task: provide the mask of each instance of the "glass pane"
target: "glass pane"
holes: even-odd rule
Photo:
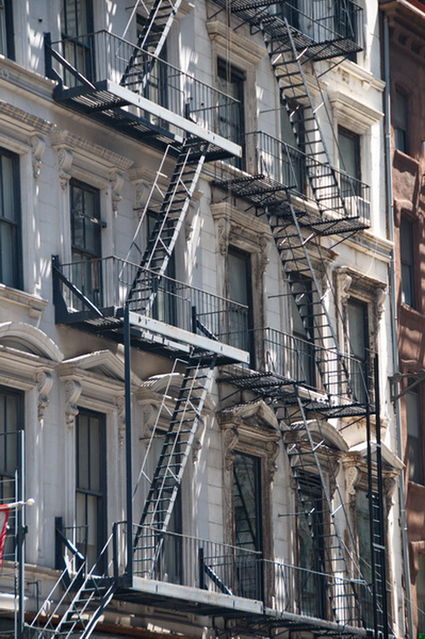
[[[0,1],[0,54],[7,56],[7,45],[6,30],[5,9],[4,4]]]
[[[246,305],[249,303],[249,273],[250,257],[241,253],[235,253],[229,250],[228,257],[228,276],[229,298],[233,301]]]
[[[77,416],[77,487],[80,489],[90,489],[89,470],[89,440],[88,419],[83,413]]]
[[[419,559],[419,568],[416,580],[416,593],[417,597],[418,617],[418,633],[425,633],[425,556],[421,555]]]
[[[366,361],[367,337],[367,305],[361,302],[349,301],[347,306],[349,342],[351,354],[362,361]]]
[[[18,218],[14,194],[14,177],[13,162],[11,158],[7,156],[1,156],[2,194],[2,217],[10,220],[16,222]]]
[[[234,509],[235,543],[237,546],[246,548],[252,550],[260,550],[261,546],[259,512],[259,502],[260,496],[258,492],[260,479],[259,474],[260,467],[259,460],[256,458],[241,454],[236,454],[234,462],[234,478],[233,487]]]
[[[360,140],[359,136],[339,127],[338,135],[340,158],[340,166],[342,171],[343,171],[353,178],[360,179]]]
[[[17,274],[18,267],[17,256],[16,227],[6,222],[0,222],[0,278],[2,283],[8,286],[14,287],[18,286],[18,279]]]
[[[89,421],[90,455],[90,489],[93,491],[101,491],[101,474],[100,457],[105,452],[101,450],[100,441],[100,426],[99,419],[91,417]]]

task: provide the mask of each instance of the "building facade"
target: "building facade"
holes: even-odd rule
[[[423,236],[423,200],[424,148],[423,122],[425,115],[423,101],[423,87],[425,81],[421,56],[425,32],[425,6],[420,2],[383,2],[382,7],[388,38],[389,58],[387,63],[391,90],[391,156],[393,191],[394,234],[396,251],[396,296],[398,329],[399,371],[394,384],[394,396],[398,398],[403,437],[403,450],[407,489],[406,502],[410,560],[411,597],[414,626],[414,636],[425,631],[424,593],[425,579],[425,522],[423,512],[425,493],[423,420],[423,377],[424,361],[422,345],[423,339],[423,275],[421,271]]]
[[[34,498],[35,506],[12,511],[0,582],[1,633],[13,632],[89,637],[91,633],[155,636],[269,635],[274,632],[344,636],[404,636],[405,624],[398,481],[403,465],[398,456],[397,428],[387,378],[393,372],[389,278],[392,250],[386,215],[383,94],[377,1],[321,0],[294,3],[245,0],[122,2],[92,0],[20,3],[0,2],[0,187],[0,297],[1,497],[4,503]]]

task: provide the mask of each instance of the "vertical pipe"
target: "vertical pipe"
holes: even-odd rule
[[[375,557],[374,540],[373,519],[374,521],[373,504],[373,487],[372,464],[371,435],[370,412],[369,408],[370,404],[366,402],[366,428],[367,450],[367,474],[368,496],[369,524],[369,534],[371,558],[372,601],[373,607],[373,617],[375,637],[377,639],[379,630],[376,580],[376,572]]]
[[[383,638],[388,639],[389,633],[387,578],[386,555],[386,539],[385,532],[383,494],[384,496],[381,437],[380,395],[379,380],[379,362],[378,355],[376,355],[374,368],[375,380],[376,424],[375,422],[376,445],[377,484],[379,515],[379,551],[381,558],[382,607],[383,617]]]
[[[132,485],[132,430],[131,407],[131,349],[130,332],[129,309],[129,303],[126,301],[124,311],[124,349],[125,371],[125,423],[126,445],[126,510],[127,528],[126,532],[127,554],[127,567],[126,571],[127,577],[131,586],[133,575],[133,543],[132,538],[133,516]]]
[[[386,194],[387,219],[388,235],[390,241],[394,241],[393,220],[393,197],[391,151],[391,78],[390,55],[390,40],[388,18],[384,14],[383,19],[383,59],[384,67],[383,72],[385,84],[384,93],[384,119],[385,135],[384,139],[385,159]],[[398,492],[401,526],[401,538],[403,558],[403,567],[405,578],[405,598],[407,621],[407,635],[413,638],[413,620],[411,600],[411,587],[408,542],[406,508],[405,509],[406,499],[403,470],[399,473]],[[392,362],[393,374],[399,370],[397,343],[397,310],[395,280],[394,254],[389,266],[389,292],[392,345]],[[403,453],[401,423],[399,408],[399,400],[397,400],[394,407],[395,411],[397,447],[397,453],[400,459],[403,459]]]
[[[18,574],[17,580],[18,598],[17,623],[16,630],[16,635],[17,639],[22,639],[24,634],[24,618],[25,614],[24,605],[24,590],[25,568],[24,564],[25,558],[24,552],[25,532],[25,506],[17,508],[16,512],[17,524],[17,552]],[[17,483],[17,502],[24,502],[25,486],[24,484],[25,470],[24,430],[18,431],[18,460]]]

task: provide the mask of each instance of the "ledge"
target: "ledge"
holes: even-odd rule
[[[26,308],[29,316],[37,320],[41,317],[42,313],[48,304],[48,301],[36,296],[14,288],[1,284],[0,285],[0,301],[5,301]]]
[[[217,20],[213,20],[206,23],[207,30],[210,40],[226,50],[232,59],[240,58],[245,63],[256,65],[266,56],[266,47],[257,45],[252,38],[248,38],[236,33],[232,28]]]

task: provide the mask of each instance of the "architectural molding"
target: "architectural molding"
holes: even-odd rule
[[[82,386],[80,382],[73,379],[67,379],[64,386],[65,390],[65,419],[66,425],[68,429],[72,429],[75,425],[75,419],[79,412],[78,401],[82,391]]]
[[[381,121],[384,114],[380,111],[371,107],[340,91],[331,91],[329,94],[329,100],[331,104],[336,121],[346,126],[356,133],[363,134],[367,132],[371,126]]]
[[[264,46],[258,45],[254,42],[252,37],[247,37],[239,33],[235,32],[233,28],[218,20],[211,20],[206,23],[207,32],[210,39],[227,60],[230,55],[230,59],[234,60],[235,64],[245,67],[247,63],[251,65],[256,65],[260,63],[266,55],[266,50]]]
[[[38,420],[41,421],[44,417],[45,411],[49,403],[49,395],[51,390],[53,386],[53,376],[51,372],[44,369],[37,371],[35,375],[35,380],[37,384],[38,398]]]
[[[36,179],[39,177],[41,171],[42,161],[46,146],[46,142],[45,138],[38,135],[33,135],[31,139],[32,153],[33,178]]]
[[[26,308],[28,316],[36,320],[40,319],[44,310],[48,304],[47,300],[45,300],[39,297],[23,291],[7,286],[4,284],[0,283],[0,302],[3,304],[10,304]]]

